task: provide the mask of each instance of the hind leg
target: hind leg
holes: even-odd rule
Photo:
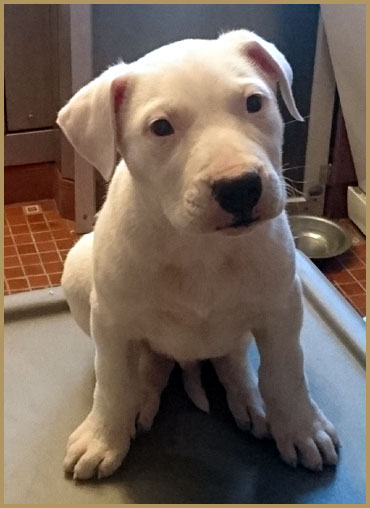
[[[141,387],[141,398],[140,409],[136,419],[136,428],[138,432],[150,430],[159,408],[161,394],[168,382],[169,376],[174,366],[175,362],[167,358],[152,351],[146,344],[142,343],[140,352],[139,369],[139,375]]]
[[[90,296],[92,284],[92,261],[93,239],[93,232],[83,236],[74,246],[70,251],[65,262],[61,283],[72,314],[75,320],[85,333],[90,336]]]
[[[234,351],[228,355],[224,357],[211,360],[220,381],[226,391],[229,408],[238,426],[243,430],[249,430],[255,437],[262,438],[268,436],[268,429],[266,420],[264,404],[258,388],[258,382],[256,373],[253,368],[248,357],[247,348],[245,345],[242,349]]]
[[[206,392],[202,386],[201,377],[201,362],[181,362],[182,374],[184,388],[188,396],[193,403],[197,407],[201,410],[205,412],[209,413],[210,410],[209,403]]]

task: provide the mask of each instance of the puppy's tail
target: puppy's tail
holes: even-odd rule
[[[184,363],[180,363],[183,370],[183,378],[184,388],[188,396],[193,403],[201,410],[207,413],[210,411],[209,402],[206,394],[202,386],[201,379],[201,364],[198,362],[188,362]]]

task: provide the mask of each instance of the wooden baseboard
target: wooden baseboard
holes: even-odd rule
[[[56,189],[55,198],[58,209],[61,216],[67,219],[71,220],[75,220],[75,187],[74,182],[75,181],[63,178],[59,170],[57,170]]]
[[[74,191],[74,181],[63,178],[56,164],[52,162],[48,163],[31,164],[14,166],[5,166],[4,171],[4,204],[10,204],[47,199],[55,199],[59,212],[62,217],[72,220],[75,218]]]

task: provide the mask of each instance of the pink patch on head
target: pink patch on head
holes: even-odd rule
[[[116,114],[119,110],[124,98],[124,89],[118,89],[115,91],[114,100],[114,110]]]
[[[271,76],[276,76],[277,70],[275,62],[263,48],[257,44],[253,44],[248,45],[246,52],[247,56],[251,59],[266,73]]]
[[[114,81],[113,86],[114,113],[118,113],[123,102],[125,93],[126,80],[122,78],[118,78]]]

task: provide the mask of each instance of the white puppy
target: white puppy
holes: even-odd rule
[[[137,427],[150,428],[158,408],[160,395],[175,360],[185,367],[185,386],[204,410],[208,406],[199,390],[197,361],[210,358],[227,393],[229,406],[238,424],[260,437],[267,433],[266,418],[283,460],[294,466],[298,460],[310,469],[321,469],[324,463],[336,464],[336,431],[309,396],[299,338],[302,321],[301,285],[296,273],[294,245],[284,210],[286,196],[281,171],[283,127],[275,96],[277,82],[292,117],[301,120],[291,93],[292,71],[284,56],[272,45],[247,30],[225,33],[216,40],[185,40],[157,49],[134,63],[115,65],[79,91],[59,113],[58,123],[77,151],[95,166],[108,181],[114,169],[117,150],[123,159],[115,170],[104,205],[98,217],[94,232],[82,238],[68,256],[62,281],[71,310],[80,326],[93,337],[96,345],[96,385],[91,413],[70,437],[64,467],[78,479],[109,476],[124,460]],[[253,333],[261,356],[259,386],[247,358],[247,347]]]

